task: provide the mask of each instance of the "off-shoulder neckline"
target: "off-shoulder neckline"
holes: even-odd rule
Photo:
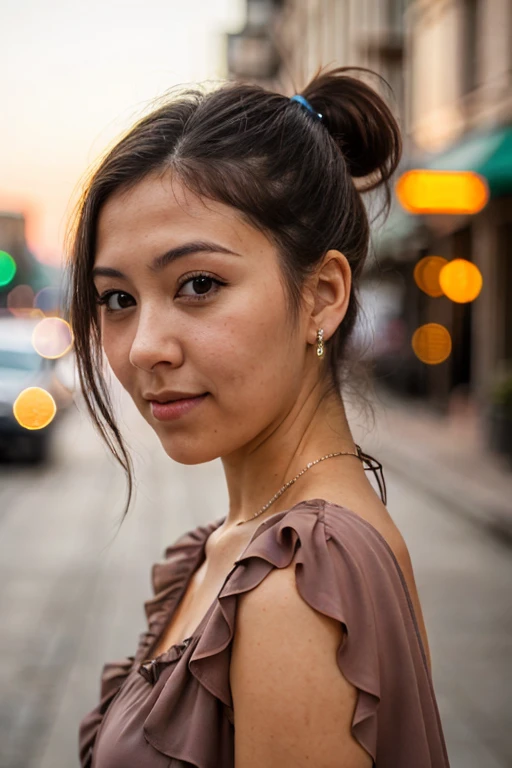
[[[255,539],[259,530],[270,521],[284,515],[298,507],[312,502],[323,501],[320,499],[308,500],[299,502],[288,509],[279,512],[263,520],[254,531],[249,541],[235,561],[224,581],[221,588],[190,636],[171,645],[165,650],[155,656],[143,659],[138,665],[139,669],[148,664],[155,664],[166,661],[172,658],[177,659],[182,654],[177,652],[184,652],[194,640],[198,638],[216,604],[218,598],[229,578],[237,566],[241,558]],[[206,546],[209,537],[227,520],[225,516],[197,528],[203,532],[203,537],[199,544],[200,549],[199,556],[190,559],[191,565],[184,584],[181,597],[185,594],[194,573],[204,561]],[[157,644],[159,640],[155,639],[153,643]],[[160,631],[164,631],[165,625]],[[173,614],[178,606],[176,605]]]
[[[407,586],[400,567],[392,550],[385,538],[372,524],[349,508],[332,501],[318,497],[302,500],[290,507],[266,518],[258,526],[253,533],[249,541],[235,561],[225,579],[221,588],[191,635],[173,644],[156,656],[141,662],[139,666],[149,663],[165,662],[168,658],[179,657],[178,651],[184,652],[194,640],[198,639],[216,604],[219,596],[228,580],[251,545],[267,524],[284,516],[299,507],[310,506],[323,508],[327,505],[338,509],[361,522],[373,531],[384,544],[394,560],[403,584]],[[204,526],[205,534],[200,545],[200,557],[191,559],[191,567],[186,579],[183,594],[186,592],[194,572],[203,563],[207,539],[225,522],[226,516]]]
[[[313,498],[301,500],[291,507],[276,513],[266,518],[259,524],[239,558],[241,558],[247,549],[257,536],[258,532],[269,522],[276,520],[294,510],[298,507],[309,505],[315,507],[325,508],[325,506],[335,507],[344,513],[362,523],[378,537],[396,559],[392,549],[386,539],[375,526],[366,519],[348,507],[339,504],[333,501],[320,497],[313,497]],[[212,533],[220,527],[227,520],[225,515],[214,527],[208,534],[205,539],[204,544],[206,547],[206,541]]]
[[[362,525],[374,535],[382,544],[392,560],[401,583],[412,618],[415,631],[420,647],[425,668],[429,670],[426,652],[417,619],[409,587],[402,568],[392,547],[382,533],[369,521],[351,509],[330,500],[318,497],[300,501],[296,504],[265,519],[254,532],[249,542],[238,560],[240,560],[265,524],[273,520],[278,520],[290,512],[301,506],[309,506],[318,507],[325,511],[325,506],[334,507]],[[201,622],[196,631],[201,628]],[[219,525],[227,518],[224,517]],[[194,639],[196,633],[190,638]],[[216,601],[213,602],[212,609]],[[232,570],[227,578],[231,575]]]

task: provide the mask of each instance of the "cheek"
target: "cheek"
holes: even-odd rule
[[[265,403],[270,406],[270,401],[279,399],[278,393],[282,390],[289,391],[289,381],[296,378],[294,354],[282,317],[277,318],[271,311],[263,314],[259,308],[258,313],[240,313],[224,322],[221,328],[209,329],[207,333],[208,337],[203,339],[201,365],[218,390],[214,393],[222,404],[231,411],[245,411],[250,418],[250,409],[254,407],[260,409]]]
[[[113,329],[102,328],[102,346],[104,354],[112,370],[125,389],[129,390],[130,381],[133,379],[132,368],[129,361],[130,342],[122,334]]]

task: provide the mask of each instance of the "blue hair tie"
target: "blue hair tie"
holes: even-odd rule
[[[290,98],[291,101],[295,101],[303,106],[314,115],[317,119],[322,120],[323,116],[322,114],[317,112],[307,100],[307,99],[298,93]]]

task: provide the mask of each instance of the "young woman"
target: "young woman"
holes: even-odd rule
[[[80,724],[80,760],[83,768],[408,768],[444,768],[448,761],[432,683],[428,644],[411,563],[404,541],[387,511],[383,478],[379,476],[380,500],[364,472],[381,466],[354,444],[341,398],[350,341],[358,311],[357,288],[368,250],[369,226],[361,192],[387,183],[400,158],[400,132],[390,110],[374,90],[342,69],[318,75],[293,99],[252,85],[229,83],[212,92],[186,91],[140,121],[104,158],[93,175],[78,211],[71,254],[70,313],[82,388],[94,420],[129,476],[131,494],[132,465],[114,419],[102,373],[102,353],[171,458],[186,465],[222,459],[229,493],[229,508],[217,520],[183,535],[153,568],[154,597],[146,603],[148,626],[132,656],[103,667],[101,702]]]

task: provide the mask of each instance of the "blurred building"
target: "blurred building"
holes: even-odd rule
[[[403,107],[404,9],[407,0],[246,0],[247,20],[244,28],[238,35],[228,35],[228,71],[231,78],[255,80],[264,85],[273,86],[290,95],[301,89],[320,65],[349,65],[370,67],[383,75],[391,86],[399,108]]]
[[[475,171],[486,177],[492,197],[482,213],[472,216],[413,216],[404,212],[395,200],[385,226],[375,229],[373,243],[379,261],[368,259],[365,290],[378,306],[379,291],[384,298],[382,314],[377,316],[377,370],[396,390],[423,397],[442,412],[448,407],[453,393],[466,393],[485,409],[497,370],[512,363],[512,4],[507,0],[276,0],[247,0],[247,24],[238,36],[230,36],[228,67],[231,78],[254,80],[289,94],[299,91],[320,66],[366,66],[383,75],[393,90],[392,105],[402,124],[405,148],[403,166]],[[432,254],[451,259],[457,256],[476,262],[485,281],[481,295],[472,303],[456,304],[444,297],[434,299],[422,293],[413,280],[413,268],[421,257]],[[426,365],[415,358],[410,342],[414,330],[426,322],[439,322],[449,330],[454,345],[449,359],[440,365]]]
[[[448,362],[440,366],[429,366],[426,393],[440,403],[446,403],[455,386],[464,385],[482,407],[487,404],[497,373],[512,364],[512,4],[507,0],[457,0],[430,2],[418,0],[409,4],[406,16],[408,44],[407,68],[409,85],[406,127],[411,140],[410,163],[434,169],[475,171],[486,178],[490,192],[490,201],[480,214],[465,217],[443,216],[418,217],[423,236],[421,247],[411,249],[418,256],[432,253],[447,258],[462,257],[477,264],[483,276],[483,293],[473,302],[459,305],[444,299],[426,301],[418,319],[431,318],[443,323],[452,334],[453,352]]]
[[[0,211],[0,250],[9,254],[14,260],[16,264],[16,272],[13,279],[6,285],[0,285],[0,309],[7,307],[7,297],[10,291],[18,285],[30,285],[35,292],[47,286],[59,285],[61,278],[61,270],[44,265],[37,260],[29,248],[26,239],[26,224],[24,215],[20,212]]]

